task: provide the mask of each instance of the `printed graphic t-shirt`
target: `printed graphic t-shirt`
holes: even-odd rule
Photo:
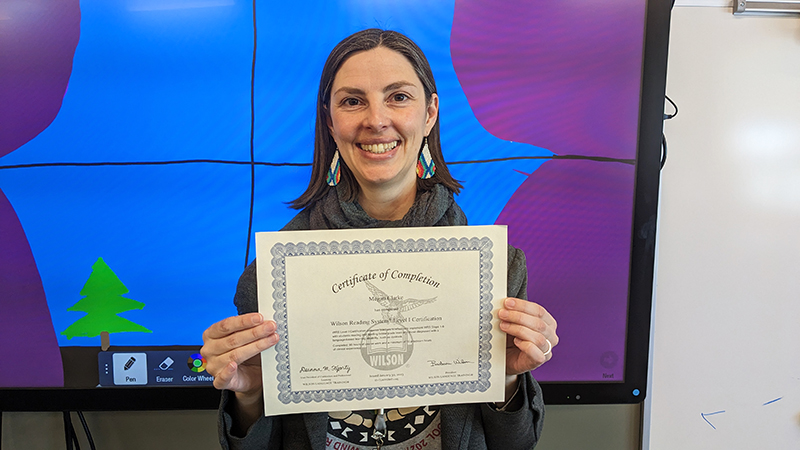
[[[415,450],[424,448],[428,450],[441,450],[441,444],[440,438],[441,428],[439,406],[427,406],[423,407],[400,408],[385,410],[387,433],[381,448],[385,450]],[[358,450],[375,449],[377,444],[372,437],[374,422],[377,413],[374,409],[364,411],[342,411],[329,413],[326,449],[331,450]]]

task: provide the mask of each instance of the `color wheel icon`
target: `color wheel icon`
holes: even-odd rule
[[[206,364],[206,360],[202,356],[202,355],[198,353],[196,354],[192,354],[188,359],[187,366],[188,364],[189,369],[193,372],[199,373],[205,371]]]

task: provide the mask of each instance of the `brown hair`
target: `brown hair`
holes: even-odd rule
[[[330,187],[326,181],[326,173],[332,161],[336,148],[336,144],[328,129],[330,95],[334,78],[345,61],[355,53],[370,50],[381,46],[397,52],[406,57],[423,85],[427,105],[429,105],[436,88],[431,68],[421,49],[411,40],[403,34],[393,31],[372,28],[360,31],[349,36],[340,42],[331,52],[323,68],[318,91],[314,152],[311,176],[307,190],[298,198],[290,203],[291,208],[301,209],[321,199],[327,192]],[[417,179],[417,190],[429,190],[436,184],[441,183],[453,192],[458,193],[463,186],[450,174],[443,158],[441,147],[438,117],[427,139],[431,155],[436,165],[435,175],[428,179]],[[343,200],[352,201],[357,197],[359,186],[354,176],[341,158],[341,178],[339,184],[342,188]]]

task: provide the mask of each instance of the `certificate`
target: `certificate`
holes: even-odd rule
[[[507,230],[505,226],[439,227],[267,232],[256,234],[258,296],[260,313],[276,322],[279,343],[261,354],[265,408],[267,416],[294,413],[405,407],[440,404],[504,401],[506,334],[500,330],[497,313],[506,294]]]

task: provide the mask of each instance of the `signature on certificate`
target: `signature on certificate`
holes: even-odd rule
[[[464,359],[458,358],[451,361],[432,360],[428,360],[430,367],[445,366],[459,365],[466,364],[472,364],[475,362]]]

